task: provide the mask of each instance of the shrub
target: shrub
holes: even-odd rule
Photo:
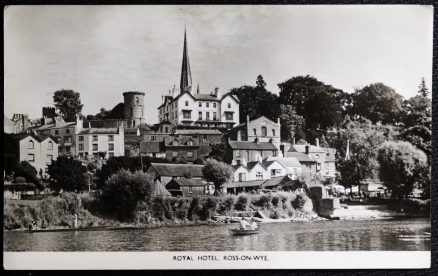
[[[226,196],[221,198],[221,200],[219,204],[219,210],[221,213],[226,212],[224,213],[229,213],[233,208],[235,200],[235,196],[231,196]]]
[[[200,219],[203,220],[209,219],[211,218],[211,214],[215,211],[219,200],[216,198],[209,197],[204,200],[202,209],[200,213]]]
[[[302,194],[297,194],[296,196],[291,202],[292,207],[297,210],[301,210],[304,206],[305,202],[306,204],[306,199],[304,195]]]
[[[263,208],[267,208],[269,207],[270,197],[267,195],[262,195],[258,197],[255,197],[252,202],[253,205],[259,207]]]
[[[26,183],[26,179],[23,177],[16,177],[15,179],[15,183]]]
[[[199,219],[199,215],[198,215],[200,208],[200,203],[199,198],[195,197],[194,197],[191,202],[190,207],[188,211],[188,219],[192,221],[196,221]]]
[[[280,198],[279,196],[275,196],[271,198],[271,202],[274,207],[278,208],[280,203]]]
[[[178,219],[183,220],[187,219],[190,206],[190,201],[186,199],[182,198],[180,198],[177,204],[176,210],[175,211],[175,215]]]
[[[239,211],[246,211],[248,203],[248,198],[247,196],[242,194],[238,197],[236,202],[234,206],[235,209]]]

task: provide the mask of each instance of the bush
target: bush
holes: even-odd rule
[[[219,211],[222,213],[226,212],[224,213],[228,214],[233,208],[235,200],[235,196],[225,196],[227,197],[222,197],[219,204]]]
[[[270,197],[267,195],[262,195],[258,197],[255,197],[252,202],[253,205],[259,207],[263,208],[267,208],[269,207]]]
[[[200,204],[199,198],[195,197],[194,197],[191,202],[190,207],[188,211],[188,219],[192,221],[197,221],[199,218]]]
[[[234,206],[234,208],[238,211],[246,211],[248,203],[248,198],[247,196],[242,194],[238,197],[236,202]]]
[[[302,194],[297,194],[295,198],[291,202],[292,207],[297,210],[302,210],[306,202],[306,196]]]
[[[26,183],[26,179],[23,177],[16,177],[15,179],[15,183]]]
[[[202,209],[200,213],[200,219],[202,220],[206,220],[211,218],[211,214],[216,210],[218,203],[218,198],[215,198],[209,197],[207,198],[206,198],[202,205],[203,205]]]
[[[279,196],[275,196],[271,198],[271,202],[274,207],[277,208],[279,207],[280,202],[280,198]]]
[[[107,180],[103,189],[100,199],[102,210],[107,212],[108,215],[113,216],[122,221],[130,220],[133,216],[133,212],[137,205],[141,201],[146,201],[150,198],[151,186],[153,182],[153,177],[150,175],[139,171],[134,173],[126,170],[121,170]]]

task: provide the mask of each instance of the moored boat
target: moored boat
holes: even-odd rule
[[[247,229],[235,228],[233,229],[229,229],[230,234],[238,236],[243,235],[248,235],[257,234],[261,231],[260,230],[259,228],[253,229]]]

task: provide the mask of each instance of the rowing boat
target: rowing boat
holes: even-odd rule
[[[260,232],[259,228],[253,229],[247,229],[236,228],[232,229],[229,229],[230,234],[233,235],[238,236],[245,235],[249,235],[258,234]]]

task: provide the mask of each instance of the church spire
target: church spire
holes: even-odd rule
[[[188,54],[187,41],[186,35],[186,31],[185,29],[184,38],[183,56],[182,63],[181,75],[180,86],[180,93],[186,92],[186,91],[190,93],[191,92],[192,84],[191,72],[190,67]]]
[[[199,82],[197,85],[197,94],[200,94]]]

